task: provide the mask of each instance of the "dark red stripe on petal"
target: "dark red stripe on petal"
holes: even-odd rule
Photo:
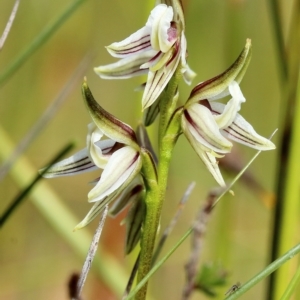
[[[153,90],[152,91],[149,97],[146,97],[150,100],[151,99],[154,92],[162,79],[164,75],[163,71],[155,86],[153,86],[153,83],[149,89],[149,90]],[[154,76],[152,82],[152,83],[154,82],[156,77],[157,77],[158,72],[157,70],[154,74]],[[146,106],[149,101],[144,105]]]
[[[236,124],[233,124],[226,129],[223,130],[228,134],[234,137],[238,140],[243,141],[246,143],[250,144],[254,146],[258,144],[259,145],[263,145],[263,144],[251,139],[247,136],[245,136],[249,134],[249,133],[242,128],[240,127]],[[232,125],[237,127],[240,130],[239,131],[236,130],[232,127]],[[243,134],[239,132],[240,131],[241,131],[247,134],[245,135],[243,135]]]
[[[132,54],[151,47],[151,45],[150,41],[146,41],[148,42],[145,42],[141,44],[134,46],[130,48],[127,48],[123,50],[115,51],[115,53],[123,55],[130,54]]]
[[[71,168],[58,171],[54,171],[52,173],[50,169],[49,173],[48,171],[47,174],[55,174],[59,175],[68,174],[74,173],[74,171],[77,172],[87,170],[92,168],[95,167],[95,164],[91,162],[88,162],[83,164],[78,166],[78,165]]]
[[[178,42],[176,42],[176,43],[172,50],[173,50],[173,53],[171,57],[167,63],[166,62],[166,66],[169,66],[174,59],[178,56],[180,52],[179,50],[180,48]]]

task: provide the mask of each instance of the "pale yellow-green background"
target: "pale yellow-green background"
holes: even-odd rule
[[[93,71],[93,67],[115,61],[105,50],[104,46],[124,38],[145,24],[148,12],[146,1],[134,0],[87,0],[46,44],[41,47],[0,89],[0,122],[15,143],[19,142],[61,90],[87,52],[91,50],[96,54],[86,73],[90,87],[95,97],[103,107],[134,128],[141,118],[140,93],[133,92],[134,88],[142,82],[141,78],[123,81],[102,81]],[[251,38],[253,45],[253,59],[241,86],[247,101],[242,108],[242,113],[261,135],[268,136],[279,126],[279,131],[274,140],[277,145],[281,134],[280,123],[285,107],[280,98],[281,86],[271,19],[267,1],[255,0],[185,0],[186,30],[190,66],[198,73],[193,85],[218,74],[230,65],[240,52],[247,38]],[[0,299],[15,300],[67,299],[67,280],[72,272],[80,270],[83,262],[49,225],[31,203],[29,198],[21,206],[0,231]],[[221,300],[226,289],[238,281],[244,282],[265,266],[268,261],[268,250],[270,246],[271,211],[264,206],[258,196],[239,183],[234,189],[236,196],[226,196],[216,208],[209,223],[201,262],[208,261],[221,261],[230,275],[227,286],[220,290]],[[181,137],[175,150],[171,166],[168,191],[162,218],[162,230],[171,217],[181,196],[189,183],[195,179],[197,185],[175,230],[167,242],[164,253],[179,239],[191,223],[209,190],[216,184],[185,139]],[[25,153],[37,170],[45,165],[54,154],[70,140],[77,140],[76,151],[85,145],[86,125],[90,120],[82,101],[79,81],[63,106],[40,136],[31,145]],[[8,65],[40,32],[51,21],[68,5],[71,1],[22,0],[16,19],[4,48],[0,53],[0,67],[1,73]],[[184,280],[183,268],[189,254],[190,243],[185,242],[151,281],[150,292],[156,300],[180,299]],[[90,188],[88,182],[98,175],[89,174],[72,177],[49,180],[52,188],[63,198],[65,203],[79,218],[83,218],[89,207],[86,195]],[[134,257],[125,258],[123,253],[124,243],[124,228],[119,226],[121,218],[114,220],[107,220],[101,241],[106,251],[113,253],[129,273]],[[250,168],[262,185],[270,192],[275,188],[277,150],[269,153],[262,153]],[[114,299],[103,286],[100,279],[91,272],[84,290],[85,299]],[[19,188],[11,177],[7,176],[0,184],[0,213],[2,213],[15,195],[19,192]],[[0,5],[0,33],[3,30],[13,5],[13,1],[1,0]],[[246,294],[242,299],[264,299],[265,281]],[[282,5],[283,29],[286,34],[292,0],[284,0]],[[241,150],[246,162],[256,152],[242,146],[236,146]],[[191,88],[181,83],[180,98],[182,102],[187,98]],[[203,294],[195,293],[192,299],[207,299]],[[88,226],[92,233],[96,226],[95,222]],[[70,235],[75,234],[70,227]]]

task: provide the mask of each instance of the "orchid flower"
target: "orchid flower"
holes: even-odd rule
[[[140,29],[121,42],[116,42],[106,47],[108,52],[114,57],[121,59],[115,63],[95,68],[95,72],[102,78],[107,79],[124,79],[143,74],[148,74],[148,76],[142,100],[142,106],[143,110],[152,105],[162,92],[170,80],[180,63],[185,81],[190,84],[195,74],[189,67],[186,61],[187,44],[184,32],[184,21],[181,3],[177,0],[172,0],[165,4],[164,1],[158,1],[158,5],[152,10],[145,26]]]
[[[84,227],[89,223],[104,209],[105,205],[115,200],[117,203],[113,208],[114,215],[122,209],[128,202],[132,201],[142,193],[143,189],[143,185],[141,180],[137,181],[142,165],[142,161],[140,153],[140,147],[137,142],[135,134],[131,127],[117,119],[102,108],[94,99],[86,83],[83,83],[83,96],[89,112],[94,122],[88,125],[87,147],[70,157],[53,165],[43,176],[49,178],[72,175],[99,169],[103,169],[101,176],[96,182],[95,186],[88,194],[88,202],[95,203],[83,221],[74,228],[77,229]],[[104,135],[109,138],[102,140]]]
[[[275,148],[275,145],[269,140],[257,134],[253,128],[238,112],[241,107],[241,103],[246,101],[240,89],[239,84],[244,75],[251,58],[251,41],[247,40],[245,47],[238,58],[231,67],[221,74],[213,78],[199,84],[192,90],[191,94],[184,107],[181,121],[182,129],[185,135],[198,155],[207,167],[215,179],[221,186],[226,186],[218,166],[217,158],[231,151],[232,145],[230,139],[258,150],[270,150]],[[231,98],[226,105],[214,101],[230,95]]]

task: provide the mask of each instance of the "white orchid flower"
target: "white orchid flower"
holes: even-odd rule
[[[142,165],[142,161],[140,153],[140,148],[137,142],[135,134],[131,127],[117,119],[102,108],[94,99],[86,83],[83,83],[83,95],[89,112],[94,122],[88,125],[87,147],[70,157],[60,162],[53,165],[43,176],[49,178],[72,175],[99,169],[104,169],[94,188],[88,194],[88,201],[96,203],[81,223],[76,226],[75,230],[85,226],[89,223],[104,209],[105,205],[115,200],[121,201],[124,197],[128,202],[131,198],[129,194],[133,195],[141,191],[141,189],[137,189],[135,184],[131,184],[141,170]],[[102,140],[103,136],[109,137],[107,139]],[[130,189],[125,189],[130,186]]]
[[[241,107],[241,103],[247,101],[240,90],[239,83],[243,77],[251,57],[251,41],[247,40],[245,48],[232,66],[223,73],[213,78],[201,83],[194,88],[184,108],[181,122],[183,132],[198,155],[207,167],[215,179],[221,186],[226,186],[218,166],[217,158],[231,151],[232,145],[231,140],[235,141],[258,150],[270,150],[275,149],[275,145],[269,140],[257,134],[253,128],[238,112]],[[226,105],[215,101],[228,95],[232,96]]]
[[[152,10],[145,26],[122,41],[114,43],[107,47],[108,52],[114,57],[121,59],[115,63],[95,68],[95,72],[102,78],[107,79],[124,79],[143,74],[148,74],[148,76],[142,100],[142,104],[143,110],[152,105],[162,92],[168,83],[180,62],[182,69],[183,77],[189,85],[195,74],[189,67],[186,61],[186,54],[187,50],[186,39],[184,33],[184,22],[181,4],[177,1],[168,1],[168,5],[159,0],[159,4]]]

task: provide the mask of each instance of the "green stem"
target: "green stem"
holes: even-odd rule
[[[151,188],[147,192],[145,202],[146,202],[147,210],[143,228],[143,234],[141,240],[141,249],[139,266],[138,271],[138,283],[147,275],[151,268],[155,242],[160,219],[162,207],[164,202],[167,184],[169,168],[172,152],[178,137],[180,129],[179,114],[173,115],[176,108],[173,99],[178,85],[178,81],[180,77],[180,67],[178,67],[166,90],[166,97],[161,101],[159,140],[159,160],[157,176],[157,185]],[[138,300],[144,300],[147,292],[147,283],[138,291],[136,298]],[[144,174],[147,181],[148,179],[147,174]]]
[[[182,237],[166,255],[160,260],[155,265],[149,272],[137,285],[134,289],[128,296],[126,299],[127,300],[131,300],[137,293],[147,282],[152,275],[162,266],[165,262],[186,239],[192,232],[193,231],[193,227],[190,227]]]
[[[151,189],[147,193],[145,201],[147,206],[147,210],[146,217],[144,222],[143,233],[141,241],[141,249],[139,266],[138,271],[138,283],[142,280],[150,270],[152,265],[152,260],[157,231],[159,225],[162,207],[165,198],[165,194],[167,185],[168,173],[172,150],[174,147],[175,141],[166,137],[163,140],[162,145],[159,165],[158,170],[158,184],[155,189]],[[143,300],[146,298],[147,288],[147,284],[146,282],[137,294],[136,299],[139,300]]]
[[[5,70],[5,71],[0,74],[0,86],[21,67],[33,53],[47,41],[61,26],[73,13],[82,3],[87,0],[74,0],[58,17],[45,28],[40,33],[15,59],[15,60],[11,62],[9,66]]]
[[[235,292],[231,295],[227,297],[226,296],[226,300],[233,300],[238,298],[247,291],[263,279],[265,278],[281,266],[290,259],[300,252],[300,244],[297,244],[297,245],[287,252],[282,256],[269,265],[263,270],[243,285]]]
[[[144,278],[151,268],[152,262],[152,258],[155,242],[157,230],[159,223],[161,211],[162,206],[163,202],[157,195],[156,191],[152,193],[148,193],[146,201],[147,205],[147,209],[146,218],[144,222],[144,229],[142,238],[141,243],[141,248],[140,257],[137,280],[139,282]],[[141,300],[146,299],[147,287],[147,283],[139,290],[136,299]]]

